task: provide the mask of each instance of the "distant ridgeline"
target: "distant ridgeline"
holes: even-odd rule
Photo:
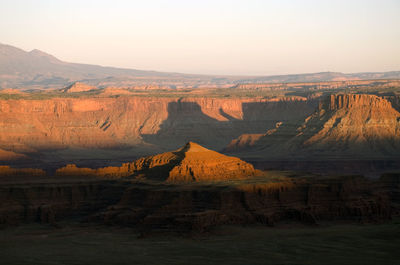
[[[387,80],[355,80],[335,81],[313,82],[302,82],[280,83],[249,83],[239,84],[234,87],[238,89],[253,90],[271,91],[278,90],[322,90],[345,89],[354,89],[366,87],[372,87],[376,89],[396,87],[400,87],[400,80],[395,80],[389,79]]]

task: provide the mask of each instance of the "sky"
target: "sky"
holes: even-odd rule
[[[334,0],[279,0],[273,1],[261,0],[231,1],[219,0],[186,1],[180,0],[112,0],[81,1],[71,0],[0,0],[0,43],[12,45],[27,50],[38,49],[51,54],[64,61],[94,64],[127,68],[185,73],[247,75],[268,75],[335,71],[348,73],[357,72],[400,70],[400,0]]]

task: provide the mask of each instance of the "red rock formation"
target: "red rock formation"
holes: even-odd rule
[[[252,177],[257,174],[252,165],[237,158],[223,155],[214,151],[209,150],[193,142],[190,142],[175,152],[179,157],[178,163],[170,171],[167,181],[199,181],[232,180]]]
[[[239,152],[245,148],[252,148],[256,155],[271,158],[314,158],[344,159],[348,158],[357,159],[386,159],[390,158],[395,159],[400,158],[400,113],[394,109],[389,101],[375,95],[359,94],[340,94],[332,95],[320,104],[319,109],[312,115],[307,118],[303,124],[282,123],[278,128],[270,130],[263,136],[256,135],[257,140],[248,144],[240,138],[231,143],[226,150],[234,153]]]
[[[132,92],[128,90],[123,88],[113,87],[107,87],[101,91],[101,95],[103,96],[107,96],[124,95],[129,95],[133,94]]]
[[[193,140],[217,150],[222,149],[234,138],[243,133],[261,133],[273,126],[276,122],[282,119],[303,119],[311,114],[316,104],[314,102],[285,99],[279,101],[266,99],[179,98],[132,97],[122,96],[117,98],[104,97],[98,98],[58,98],[39,100],[0,100],[0,148],[17,152],[27,153],[37,151],[59,150],[63,160],[69,157],[79,158],[79,155],[91,158],[99,157],[99,152],[92,149],[118,149],[119,154],[124,152],[120,148],[132,148],[125,153],[135,157],[152,154],[177,148],[189,141]],[[108,155],[102,157],[112,158],[116,153],[110,150]],[[57,159],[55,155],[49,155],[48,159]]]
[[[314,225],[321,221],[328,220],[343,220],[359,222],[376,222],[389,219],[392,212],[389,198],[386,193],[381,193],[374,184],[360,177],[343,177],[345,178],[284,180],[279,183],[271,183],[239,184],[235,186],[220,187],[216,186],[177,187],[172,188],[160,187],[147,188],[133,187],[127,189],[118,204],[110,207],[97,215],[94,219],[101,220],[108,224],[115,224],[139,227],[145,230],[192,231],[207,231],[215,226],[227,224],[256,224],[273,225],[282,221],[290,220]]]
[[[110,205],[117,203],[126,187],[103,182],[71,183],[63,183],[58,182],[54,183],[31,183],[30,185],[22,184],[2,185],[0,188],[0,224],[16,225],[29,222],[54,223],[67,217],[74,216],[83,217],[105,208]]]
[[[62,91],[67,93],[84,92],[93,90],[98,89],[94,86],[91,86],[80,82],[76,82],[63,89]]]
[[[0,176],[3,177],[16,177],[20,176],[35,177],[46,176],[46,172],[45,171],[41,169],[25,168],[12,168],[9,166],[0,166]]]
[[[1,149],[0,150],[0,161],[6,161],[22,159],[26,158],[28,157],[22,154],[19,154],[14,152]]]
[[[74,165],[69,165],[56,170],[56,176],[90,176],[112,178],[118,178],[130,176],[138,178],[154,179],[172,182],[214,181],[241,179],[252,177],[261,173],[255,170],[252,165],[245,162],[237,158],[226,156],[205,148],[193,142],[189,142],[183,147],[175,151],[142,158],[130,163],[125,163],[120,167],[108,167],[96,169],[84,168],[79,168]]]
[[[206,231],[220,225],[229,224],[257,224],[271,225],[288,220],[312,224],[327,220],[333,221],[378,222],[387,220],[398,211],[398,178],[391,176],[382,179],[382,183],[369,181],[362,177],[320,178],[290,178],[272,181],[267,178],[253,183],[247,182],[227,182],[223,185],[173,185],[110,181],[63,183],[58,177],[56,182],[31,183],[0,185],[0,225],[7,224],[13,225],[25,222],[34,222],[55,223],[71,216],[88,221],[98,221],[108,224],[115,224],[135,227],[144,231],[162,230],[173,231]],[[391,184],[397,182],[397,186]]]
[[[357,148],[361,151],[368,151],[372,156],[374,152],[382,152],[379,150],[394,151],[398,151],[400,147],[400,113],[396,111],[388,101],[374,95],[341,94],[337,95],[331,95],[329,100],[321,104],[319,111],[307,120],[301,133],[310,134],[308,130],[318,126],[323,121],[322,129],[315,133],[303,143],[306,145],[312,145],[321,148],[331,145],[352,151],[357,152]]]
[[[131,163],[125,163],[120,167],[107,167],[95,169],[87,168],[80,168],[73,164],[69,164],[56,170],[55,175],[57,177],[67,177],[71,176],[76,177],[92,177],[111,178],[109,179],[126,177],[133,174],[134,172],[133,168],[131,168]]]

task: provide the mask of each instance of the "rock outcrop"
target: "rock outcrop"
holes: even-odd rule
[[[123,155],[125,160],[176,149],[191,140],[219,151],[233,139],[244,133],[263,133],[267,130],[274,127],[277,122],[282,121],[287,122],[295,120],[303,120],[313,112],[319,102],[287,98],[277,99],[253,99],[195,98],[141,97],[121,96],[116,98],[109,97],[91,98],[58,98],[38,100],[19,99],[0,100],[0,148],[26,154],[37,152],[43,152],[48,160],[54,160],[63,161],[71,159],[87,158],[92,159],[100,158],[113,159]]]
[[[394,109],[389,101],[375,95],[357,94],[339,94],[332,95],[320,104],[318,110],[310,116],[301,124],[284,123],[268,131],[262,136],[256,135],[256,141],[245,141],[240,138],[231,143],[225,150],[229,152],[238,153],[245,149],[266,154],[272,154],[277,158],[294,158],[298,157],[338,159],[350,158],[377,159],[400,158],[400,113]]]
[[[68,86],[62,90],[63,92],[68,93],[84,92],[93,90],[98,89],[94,86],[91,86],[84,83],[78,82],[76,82]]]
[[[56,170],[56,176],[77,176],[82,177],[89,176],[111,178],[120,178],[124,177],[141,178],[165,181],[170,182],[188,182],[211,181],[233,180],[253,177],[262,173],[254,169],[252,165],[241,160],[235,157],[226,156],[214,151],[205,148],[193,142],[189,142],[184,146],[176,151],[168,152],[152,156],[141,158],[130,163],[125,163],[120,167],[108,167],[96,169],[84,168],[79,168],[74,165],[69,165]]]
[[[257,173],[257,172],[252,165],[241,160],[239,158],[226,156],[214,151],[205,148],[193,142],[189,142],[183,147],[175,151],[154,156],[140,160],[141,165],[139,173],[147,171],[153,176],[161,173],[160,168],[167,170],[168,177],[165,181],[172,182],[212,181],[231,180],[254,177]],[[151,171],[157,170],[157,173]]]
[[[8,161],[13,160],[24,159],[28,157],[26,156],[12,151],[8,151],[6,150],[0,149],[0,161]]]
[[[29,185],[24,184],[16,185],[18,184],[2,185],[0,188],[0,225],[16,225],[29,222],[54,223],[68,217],[77,217],[81,218],[94,213],[118,202],[125,188],[123,185],[117,185],[116,184],[104,182],[72,183],[32,183]]]
[[[268,183],[240,184],[234,187],[185,187],[174,189],[161,188],[145,189],[133,187],[127,189],[118,204],[110,207],[97,215],[95,219],[111,224],[139,227],[145,230],[190,231],[207,231],[215,226],[229,224],[262,224],[271,226],[283,221],[292,221],[315,225],[322,221],[334,221],[343,220],[355,222],[378,222],[390,218],[392,211],[390,200],[386,194],[374,189],[375,185],[361,177],[344,177],[344,178],[312,180],[308,179],[291,180],[275,183]]]
[[[134,227],[144,232],[160,231],[199,232],[207,231],[217,226],[226,224],[237,225],[254,224],[273,225],[288,221],[299,222],[315,225],[323,221],[378,222],[388,220],[398,212],[398,177],[385,177],[383,181],[374,182],[358,176],[335,178],[306,178],[300,177],[275,180],[264,179],[264,181],[226,183],[226,185],[196,185],[156,184],[112,181],[62,182],[58,179],[54,182],[13,184],[1,185],[0,190],[0,225],[14,225],[26,222],[56,223],[70,217],[79,220]],[[391,184],[397,181],[397,186]]]
[[[41,169],[25,168],[13,168],[9,166],[0,166],[0,177],[18,177],[22,176],[27,177],[34,177],[32,178],[46,176],[46,172],[45,171]]]

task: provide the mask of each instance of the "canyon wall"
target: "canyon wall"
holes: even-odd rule
[[[326,178],[318,179],[306,178],[288,179],[277,182],[242,183],[231,185],[199,185],[191,186],[136,184],[132,183],[104,181],[100,182],[20,184],[4,185],[0,186],[0,225],[13,225],[29,222],[56,223],[73,217],[77,220],[134,227],[143,231],[206,231],[218,225],[231,224],[256,224],[273,225],[277,223],[290,221],[301,222],[314,225],[324,221],[378,222],[390,219],[393,213],[398,213],[398,201],[398,186],[391,184],[398,181],[398,175],[385,178],[383,182],[372,182],[360,177]]]
[[[106,207],[111,204],[117,203],[123,193],[124,185],[115,185],[111,183],[104,182],[72,183],[73,184],[64,183],[40,184],[4,185],[0,186],[0,225],[15,225],[28,222],[32,222],[53,223],[67,217],[81,217],[93,213]]]
[[[301,120],[311,114],[317,105],[317,101],[308,101],[303,98],[259,99],[188,98],[123,97],[75,98],[57,98],[38,100],[0,100],[0,148],[9,151],[26,154],[56,150],[79,149],[114,149],[118,150],[129,148],[132,156],[139,156],[177,148],[189,141],[195,141],[210,148],[218,150],[223,148],[233,139],[244,133],[261,133],[274,126],[276,122],[283,120]],[[96,159],[96,152],[92,152],[92,157]]]
[[[253,153],[254,157],[262,157],[270,159],[309,159],[313,160],[330,159],[337,159],[341,160],[348,159],[400,159],[400,113],[393,107],[391,102],[375,95],[361,94],[335,94],[329,96],[320,102],[318,109],[301,123],[278,123],[274,128],[267,131],[263,134],[243,135],[232,141],[224,151],[239,154],[245,152],[249,154]]]

